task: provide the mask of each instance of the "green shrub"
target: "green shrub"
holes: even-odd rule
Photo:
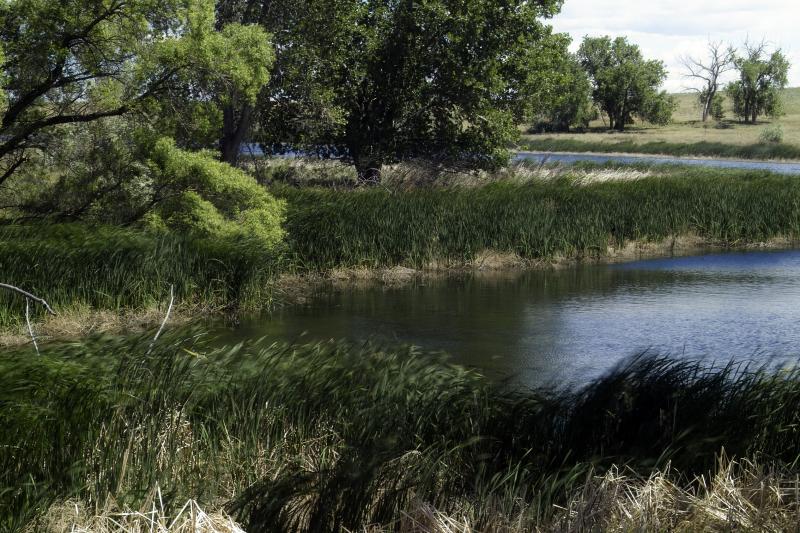
[[[185,151],[176,147],[173,139],[163,138],[157,142],[151,156],[151,163],[156,189],[171,191],[165,194],[166,199],[153,210],[161,217],[167,227],[208,237],[226,238],[240,236],[253,238],[267,248],[272,248],[283,239],[282,223],[286,204],[274,198],[247,173],[215,159],[210,153]]]
[[[779,144],[783,142],[784,134],[783,127],[779,124],[775,124],[767,127],[760,133],[759,137],[759,141],[764,144]]]
[[[724,105],[725,99],[722,94],[715,94],[712,100],[710,108],[710,115],[715,121],[720,122],[724,119],[725,115]]]

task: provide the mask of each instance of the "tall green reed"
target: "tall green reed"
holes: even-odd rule
[[[502,182],[474,188],[430,187],[399,191],[379,188],[353,191],[305,188],[277,188],[275,192],[288,200],[287,237],[292,262],[302,268],[327,268],[356,266],[379,267],[401,264],[419,267],[438,261],[468,262],[485,249],[513,253],[528,259],[547,259],[556,256],[592,256],[605,254],[608,246],[630,241],[658,240],[693,233],[717,244],[728,245],[800,235],[800,182],[795,178],[760,172],[732,172],[672,167],[660,170],[656,175],[635,180],[594,183],[577,183],[568,176],[551,180],[531,180],[525,183]]]
[[[716,454],[724,448],[731,457],[755,457],[796,468],[800,450],[800,373],[794,370],[775,373],[731,366],[716,368],[658,357],[640,357],[628,360],[608,375],[577,390],[512,390],[469,370],[448,364],[441,356],[417,351],[335,343],[291,346],[252,340],[229,348],[211,348],[193,336],[187,339],[173,334],[162,338],[151,356],[145,356],[150,338],[102,339],[45,348],[39,359],[24,351],[6,351],[0,361],[0,527],[10,531],[30,522],[52,502],[74,497],[101,509],[109,498],[136,509],[159,487],[167,509],[191,497],[212,505],[223,504],[251,530],[357,530],[372,524],[392,525],[421,500],[446,513],[472,502],[478,526],[499,510],[510,513],[522,503],[529,506],[531,524],[546,519],[554,503],[564,502],[591,472],[623,464],[644,475],[668,462],[687,479],[714,468]]]

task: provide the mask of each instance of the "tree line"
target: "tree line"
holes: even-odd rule
[[[66,211],[68,216],[81,217],[100,196],[147,196],[139,203],[160,203],[168,196],[152,175],[161,166],[156,155],[166,139],[178,150],[216,152],[216,158],[235,167],[245,142],[258,142],[270,153],[298,151],[336,157],[353,165],[364,182],[378,181],[382,166],[409,158],[424,158],[446,164],[457,162],[476,168],[496,168],[507,161],[520,124],[537,121],[557,131],[585,127],[595,118],[607,119],[609,127],[620,131],[637,119],[657,124],[669,123],[676,102],[660,88],[667,74],[664,62],[644,58],[639,47],[625,38],[585,37],[576,55],[569,52],[570,37],[554,32],[546,22],[560,10],[560,0],[9,0],[0,4],[0,186],[20,191],[15,197],[30,197],[30,190],[48,183],[51,204],[39,201],[40,212],[64,202],[78,189],[91,193]],[[742,73],[740,79],[727,87],[737,113],[747,121],[780,111],[777,89],[785,85],[788,63],[780,51],[769,54],[765,46],[747,46],[741,56],[727,50],[709,64],[693,61],[697,77],[710,80],[700,95],[706,118],[719,100],[718,74],[732,65]]]
[[[745,123],[755,124],[759,116],[777,117],[783,113],[780,90],[786,87],[788,81],[789,61],[780,49],[771,50],[767,42],[763,40],[759,42],[746,41],[740,50],[720,42],[709,41],[705,58],[687,56],[680,59],[686,71],[686,77],[701,82],[701,87],[692,89],[697,93],[698,101],[701,111],[701,119],[704,123],[711,117],[721,121],[724,117],[723,100],[723,92],[730,98],[735,116]],[[721,78],[725,72],[736,71],[737,79],[728,83],[723,90]]]

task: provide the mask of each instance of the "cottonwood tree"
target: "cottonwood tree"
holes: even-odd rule
[[[230,20],[258,21],[274,36],[276,59],[272,80],[259,99],[257,130],[252,134],[264,144],[312,150],[325,146],[355,165],[361,180],[376,181],[384,164],[410,157],[427,157],[447,161],[458,160],[481,166],[493,166],[507,161],[509,143],[518,134],[516,125],[531,109],[533,100],[546,92],[551,80],[540,69],[539,55],[550,52],[537,45],[552,35],[540,19],[554,15],[560,7],[560,0],[335,0],[261,1],[229,0],[220,8]],[[231,123],[244,124],[252,111],[239,109]]]
[[[665,124],[670,121],[675,105],[674,100],[663,91],[657,91],[668,75],[663,62],[656,60],[645,60],[638,46],[630,42],[624,37],[618,37],[612,41],[610,37],[586,37],[579,48],[578,57],[589,75],[593,86],[592,96],[595,102],[609,116],[611,128],[622,132],[626,125],[632,123],[634,115],[654,124]]]
[[[780,49],[769,52],[767,41],[762,41],[756,44],[745,42],[743,55],[737,55],[734,59],[734,65],[739,74],[739,79],[729,84],[726,90],[733,103],[735,114],[743,119],[745,123],[755,123],[760,115],[766,115],[774,117],[780,115],[782,111],[780,92],[788,82],[788,71],[791,65]]]
[[[707,45],[707,56],[703,60],[690,56],[681,57],[680,61],[686,70],[685,77],[697,80],[703,83],[701,88],[691,88],[697,92],[701,110],[702,121],[706,122],[712,114],[712,109],[720,87],[720,76],[734,68],[735,49],[718,41],[709,41]]]
[[[547,118],[554,130],[567,132],[574,127],[581,129],[588,128],[590,121],[598,118],[598,113],[592,102],[592,88],[591,83],[586,72],[582,67],[577,57],[571,54],[566,54],[560,68],[561,76],[552,97],[552,101],[545,104]]]
[[[333,99],[340,79],[335,75],[343,68],[356,27],[357,3],[350,0],[218,0],[217,5],[218,25],[233,22],[244,24],[258,24],[270,33],[275,51],[275,58],[269,82],[262,90],[256,102],[233,95],[223,108],[223,134],[219,142],[222,159],[236,165],[244,140],[253,139],[273,150],[286,146],[297,148],[318,148],[332,139],[342,129],[344,122],[344,109]]]
[[[376,180],[383,164],[409,157],[425,156],[445,160],[466,161],[475,166],[492,167],[506,163],[509,156],[508,145],[518,134],[517,125],[529,109],[531,94],[541,90],[536,78],[547,76],[539,67],[540,43],[552,34],[540,19],[554,15],[561,6],[558,0],[465,0],[386,1],[370,0],[356,2],[355,31],[340,70],[335,98],[345,113],[345,127],[337,141],[344,145],[362,180]]]
[[[26,155],[31,148],[43,149],[47,133],[64,124],[85,123],[133,112],[151,114],[163,109],[163,103],[179,94],[200,100],[213,100],[213,92],[235,88],[254,100],[258,87],[267,81],[269,61],[269,41],[263,29],[233,25],[215,31],[213,0],[8,0],[0,4],[0,47],[3,67],[0,82],[0,160],[3,165],[0,182],[7,180],[26,160]]]

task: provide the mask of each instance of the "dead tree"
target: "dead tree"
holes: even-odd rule
[[[689,56],[680,57],[680,61],[686,70],[685,77],[704,82],[702,88],[690,88],[697,92],[702,109],[702,121],[706,122],[711,112],[714,99],[718,92],[721,75],[733,69],[734,65],[735,50],[730,46],[726,46],[720,41],[709,41],[707,46],[708,54],[707,59],[699,59]]]

